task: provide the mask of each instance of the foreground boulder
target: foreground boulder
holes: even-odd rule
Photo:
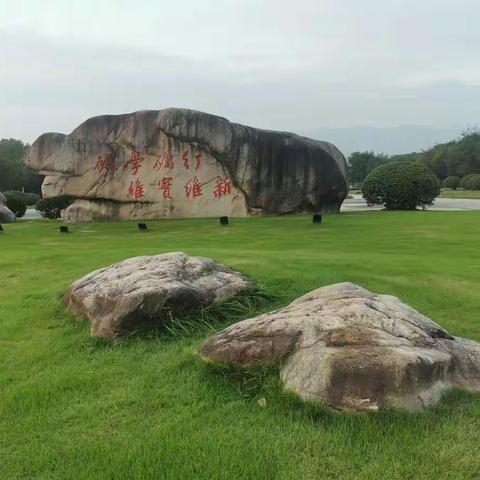
[[[1,193],[0,194],[0,224],[3,223],[10,223],[15,222],[16,218],[13,212],[10,211],[6,205],[7,201],[6,197]]]
[[[161,326],[170,315],[187,313],[216,302],[227,300],[235,296],[246,292],[253,287],[252,282],[244,276],[208,258],[190,257],[184,253],[179,252],[153,256],[135,257],[93,272],[72,284],[64,296],[64,300],[68,308],[77,316],[85,315],[91,322],[91,334],[112,339],[124,334]]]
[[[293,391],[306,400],[320,401],[334,408],[346,410],[376,410],[387,407],[415,410],[437,402],[443,392],[456,386],[476,390],[480,390],[480,343],[450,336],[448,332],[395,297],[375,294],[351,283],[340,283],[315,290],[298,299],[285,308],[240,322],[207,339],[200,348],[200,354],[206,361],[246,365],[278,363],[285,388]]]
[[[28,167],[46,176],[42,188],[44,198],[67,196],[73,203],[62,213],[65,221],[78,221],[178,217],[206,217],[293,213],[310,211],[337,213],[347,193],[347,166],[343,154],[332,144],[303,137],[290,133],[261,130],[233,123],[221,117],[184,109],[167,109],[158,111],[143,111],[122,115],[108,115],[91,118],[67,135],[56,133],[47,133],[39,137],[30,148],[27,160]]]

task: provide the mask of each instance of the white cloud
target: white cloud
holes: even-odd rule
[[[0,136],[15,136],[30,141],[46,130],[69,131],[89,116],[105,113],[118,113],[146,108],[187,107],[222,115],[232,120],[261,127],[302,131],[331,126],[416,124],[478,124],[480,109],[480,61],[477,52],[480,36],[476,23],[480,9],[478,1],[414,0],[344,0],[340,2],[332,0],[241,0],[189,0],[165,1],[85,0],[81,2],[0,0]]]

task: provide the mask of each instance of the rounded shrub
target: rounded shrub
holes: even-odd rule
[[[35,193],[33,193],[25,192],[24,194],[25,200],[28,206],[36,205],[37,203],[41,198],[41,196]]]
[[[469,177],[469,178],[466,183],[467,187],[465,187],[469,190],[480,190],[480,174],[474,174]]]
[[[6,194],[10,194],[20,196],[25,199],[25,195],[24,192],[15,190],[10,190],[3,192],[4,196]]]
[[[448,176],[443,180],[442,185],[445,188],[451,189],[455,190],[460,187],[460,181],[461,181],[460,177],[456,176]]]
[[[469,189],[469,179],[476,175],[474,174],[467,174],[466,176],[462,177],[460,184],[462,189]]]
[[[362,190],[363,195],[369,205],[384,205],[387,209],[404,210],[412,210],[418,207],[424,207],[432,204],[435,198],[440,192],[440,183],[434,173],[424,165],[412,162],[389,162],[378,167],[370,172],[363,183]]]
[[[37,211],[38,211],[46,218],[52,219],[56,219],[61,217],[61,210],[65,209],[72,203],[70,197],[61,196],[60,197],[48,198],[44,198],[38,201],[35,207]]]
[[[7,200],[6,206],[14,213],[17,218],[20,218],[24,216],[27,208],[27,204],[26,203],[25,198],[22,192],[10,191],[6,191],[8,192],[3,192],[3,194]]]

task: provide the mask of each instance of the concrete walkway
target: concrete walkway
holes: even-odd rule
[[[480,199],[461,199],[437,198],[432,206],[427,208],[429,210],[446,211],[480,210]],[[353,198],[345,200],[341,208],[342,212],[375,210],[381,210],[383,207],[368,207],[366,202],[360,194],[353,194]]]

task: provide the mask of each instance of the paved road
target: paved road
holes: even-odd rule
[[[437,198],[433,206],[428,208],[429,210],[446,211],[479,210],[480,210],[480,199],[459,199]],[[341,208],[342,212],[362,211],[373,210],[381,210],[383,207],[368,207],[361,195],[355,194],[353,198],[345,200]],[[29,208],[23,218],[27,220],[40,219],[43,217],[34,209]]]
[[[22,218],[28,220],[36,219],[40,219],[43,218],[38,211],[33,208],[28,208],[25,214]]]
[[[437,198],[432,206],[427,208],[428,210],[447,211],[480,210],[480,199],[461,199]],[[383,207],[368,207],[365,200],[363,199],[361,195],[355,194],[353,198],[345,200],[341,208],[341,212],[374,210],[381,210]]]

